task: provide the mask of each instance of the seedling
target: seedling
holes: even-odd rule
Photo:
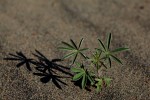
[[[66,59],[71,57],[74,56],[74,59],[72,61],[72,66],[74,66],[74,64],[75,62],[77,67],[72,67],[71,66],[71,71],[75,73],[75,74],[72,79],[72,80],[76,82],[77,81],[81,79],[82,79],[81,83],[80,83],[82,88],[85,88],[87,85],[87,81],[88,81],[92,84],[90,85],[96,86],[96,91],[98,92],[103,88],[109,86],[110,83],[112,79],[107,77],[101,77],[98,72],[102,70],[100,69],[103,67],[107,69],[108,67],[107,65],[108,63],[110,68],[112,65],[112,60],[116,61],[118,63],[122,64],[121,60],[114,55],[122,51],[130,50],[127,48],[119,48],[112,50],[110,50],[111,39],[112,37],[111,32],[108,36],[107,40],[105,44],[99,39],[98,39],[100,46],[99,48],[95,48],[94,54],[93,52],[91,55],[91,57],[89,57],[83,54],[83,51],[85,51],[89,48],[82,48],[81,50],[81,45],[83,41],[83,37],[80,41],[79,45],[77,46],[73,40],[71,38],[71,44],[70,44],[66,42],[61,42],[66,46],[64,47],[59,47],[59,49],[71,52],[63,57],[63,59]],[[96,67],[96,74],[92,74],[85,66],[84,64],[76,62],[77,56],[80,55],[84,58],[84,61],[87,62],[87,61],[91,63],[91,66],[89,67]]]
[[[8,60],[20,61],[17,65],[17,67],[19,67],[25,64],[28,70],[31,71],[30,64],[32,64],[36,66],[35,69],[40,72],[38,73],[32,73],[35,75],[42,76],[41,81],[41,82],[46,83],[51,80],[57,87],[61,89],[59,83],[61,83],[65,85],[68,85],[59,79],[64,77],[62,77],[57,75],[58,74],[54,71],[56,70],[65,74],[72,76],[72,74],[65,70],[69,69],[68,68],[57,64],[54,62],[59,61],[61,61],[65,59],[73,57],[71,65],[71,70],[74,74],[75,75],[71,78],[74,82],[78,82],[79,80],[81,88],[83,89],[87,87],[89,85],[88,83],[89,81],[90,85],[96,87],[96,91],[99,92],[104,88],[110,85],[112,79],[108,77],[103,77],[99,75],[99,73],[103,67],[107,69],[109,65],[110,69],[112,65],[112,63],[111,65],[112,60],[120,64],[123,64],[120,59],[115,56],[115,54],[123,51],[130,50],[127,48],[123,48],[125,47],[115,49],[113,50],[110,49],[111,39],[112,37],[111,32],[108,36],[108,37],[105,44],[99,39],[98,40],[100,45],[99,46],[101,47],[95,48],[95,50],[89,57],[84,54],[84,52],[88,50],[88,48],[81,48],[82,43],[84,39],[82,38],[79,43],[78,46],[71,38],[70,41],[72,43],[63,42],[61,43],[65,46],[59,47],[59,49],[64,50],[70,52],[61,59],[54,59],[51,61],[48,60],[43,54],[36,50],[36,52],[35,54],[33,53],[34,56],[38,58],[38,60],[31,59],[26,57],[22,52],[16,52],[16,55],[12,54],[9,55],[12,57],[3,59]],[[78,62],[76,60],[79,55],[85,60]],[[91,68],[88,68],[89,64]],[[97,70],[95,72],[94,68],[95,69]],[[93,69],[93,70],[89,70],[89,69]]]

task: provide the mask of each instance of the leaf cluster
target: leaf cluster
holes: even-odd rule
[[[77,65],[79,67],[77,68],[73,68],[75,67],[71,68],[71,69],[72,72],[76,73],[73,78],[73,81],[78,81],[79,79],[83,79],[82,80],[81,84],[82,88],[86,88],[85,87],[87,83],[87,81],[91,81],[90,82],[92,86],[95,82],[92,75],[89,71],[88,72],[86,68],[85,70],[83,63],[82,65],[81,64]]]
[[[98,52],[102,52],[103,56],[103,58],[101,58],[108,62],[109,66],[110,68],[111,66],[111,64],[112,60],[113,60],[118,63],[122,64],[121,60],[114,55],[115,54],[123,51],[130,50],[128,48],[124,48],[124,47],[113,49],[115,50],[110,50],[110,45],[112,36],[111,33],[108,35],[108,37],[105,45],[100,39],[98,39],[100,46],[100,47],[96,49],[100,51]]]
[[[128,48],[120,47],[122,48],[117,48],[113,50],[110,49],[111,42],[112,36],[109,32],[105,45],[101,39],[98,39],[99,45],[99,47],[97,48],[95,48],[95,50],[91,55],[91,57],[86,56],[84,53],[84,51],[88,50],[88,48],[81,48],[81,45],[83,41],[83,37],[80,41],[78,47],[75,43],[71,38],[70,41],[72,43],[62,42],[63,46],[64,45],[63,47],[59,47],[59,49],[64,50],[70,52],[64,56],[63,59],[65,59],[73,57],[72,63],[71,65],[73,66],[75,62],[76,63],[76,67],[73,67],[72,66],[71,71],[75,73],[72,79],[74,81],[82,80],[81,83],[80,82],[82,88],[88,87],[87,86],[87,82],[90,82],[90,84],[97,87],[97,92],[98,92],[104,87],[108,86],[110,83],[112,79],[107,77],[100,77],[98,72],[102,70],[100,69],[103,67],[107,69],[107,68],[112,66],[112,60],[120,64],[122,64],[121,60],[114,54],[116,54],[123,51],[129,50]],[[91,67],[97,68],[96,69],[95,74],[93,74],[86,68],[84,67],[87,66],[81,63],[78,63],[76,60],[78,56],[79,55],[83,57],[85,61],[89,61],[91,63]]]
[[[65,55],[62,59],[63,59],[63,60],[71,57],[74,56],[74,60],[73,58],[72,63],[73,65],[74,63],[75,62],[78,55],[80,55],[84,58],[86,59],[87,58],[83,53],[83,51],[87,50],[89,48],[80,48],[82,43],[84,39],[82,38],[80,41],[79,45],[77,46],[73,40],[71,38],[70,40],[71,44],[70,44],[66,42],[61,42],[66,46],[64,47],[59,47],[59,49],[67,51],[71,52],[70,53]]]

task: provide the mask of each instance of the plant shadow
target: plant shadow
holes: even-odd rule
[[[82,89],[81,82],[82,84],[82,79],[78,79],[80,80],[74,82],[73,80],[75,86],[77,86],[81,89]],[[91,91],[90,86],[90,81],[88,79],[85,89],[90,92]]]
[[[18,65],[17,63],[16,67],[20,67],[24,65],[26,66],[24,67],[26,67],[28,71],[32,71],[32,70],[34,68],[37,72],[33,72],[33,75],[39,76],[41,77],[40,80],[42,83],[48,83],[50,80],[57,88],[62,89],[62,86],[61,88],[60,83],[64,85],[68,85],[60,79],[65,78],[71,78],[69,77],[74,76],[68,71],[70,71],[70,67],[69,69],[68,67],[57,64],[57,62],[61,62],[63,60],[59,59],[54,59],[50,60],[40,52],[37,50],[35,50],[35,53],[31,53],[38,59],[34,59],[28,58],[21,52],[16,52],[16,54],[13,54],[9,53],[9,56],[11,56],[3,59],[5,60],[9,60],[18,61]],[[67,76],[58,75],[59,72],[59,74],[61,73],[67,75]],[[32,66],[33,67],[33,68],[32,68],[30,67]],[[34,67],[33,66],[31,65],[34,65]]]
[[[30,68],[30,63],[34,60],[29,58],[28,58],[21,52],[16,52],[16,55],[11,53],[8,54],[12,57],[4,58],[4,60],[9,60],[18,61],[19,62],[16,66],[16,67],[20,67],[24,65],[25,64],[27,69],[29,70],[27,71],[32,71],[31,66]]]

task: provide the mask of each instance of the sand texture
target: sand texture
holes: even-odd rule
[[[149,100],[150,98],[150,0],[0,0],[0,100]],[[83,47],[87,47],[92,50],[99,45],[97,39],[98,38],[105,40],[108,32],[111,32],[113,37],[111,48],[121,47],[125,46],[130,48],[130,51],[127,51],[118,55],[118,57],[122,59],[123,65],[112,63],[112,68],[108,69],[106,75],[112,78],[113,80],[110,86],[98,94],[96,92],[92,87],[91,92],[86,90],[82,90],[77,86],[74,85],[70,78],[62,78],[61,80],[67,84],[60,84],[62,89],[57,88],[53,82],[42,83],[40,80],[41,77],[33,74],[36,70],[33,68],[36,67],[31,65],[32,71],[28,71],[25,65],[21,66],[17,68],[18,61],[7,61],[2,59],[8,57],[9,57],[9,53],[16,54],[16,52],[22,52],[27,58],[38,59],[31,53],[36,53],[35,50],[37,50],[41,53],[50,61],[54,59],[60,58],[64,53],[56,48],[61,45],[61,41],[67,41],[71,38],[77,42],[83,37],[85,39]],[[58,65],[64,66],[68,65],[69,61],[64,62],[57,62]],[[58,72],[60,76],[68,76],[68,75]]]

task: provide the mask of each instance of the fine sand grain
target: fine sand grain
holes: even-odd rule
[[[150,98],[150,0],[0,0],[0,100],[149,100]],[[61,41],[67,41],[71,38],[77,42],[83,37],[85,39],[83,47],[94,48],[99,45],[98,44],[97,38],[105,39],[108,32],[112,32],[113,38],[111,49],[122,46],[129,47],[130,51],[118,55],[123,61],[124,65],[113,64],[112,68],[108,70],[106,74],[113,79],[111,86],[97,94],[93,88],[90,92],[86,90],[82,90],[77,86],[72,83],[70,78],[64,79],[66,78],[61,79],[68,85],[61,84],[62,90],[57,88],[52,82],[44,83],[40,82],[40,77],[33,75],[33,71],[29,72],[26,68],[25,65],[18,68],[16,66],[17,62],[13,61],[7,61],[2,59],[9,56],[9,53],[15,54],[16,51],[21,51],[27,57],[35,59],[35,57],[31,53],[35,53],[35,49],[40,52],[50,60],[55,59],[61,57],[63,52],[57,50],[57,47],[60,46]],[[64,66],[68,65],[68,61],[60,63],[59,64]],[[61,72],[59,75],[63,75]]]

